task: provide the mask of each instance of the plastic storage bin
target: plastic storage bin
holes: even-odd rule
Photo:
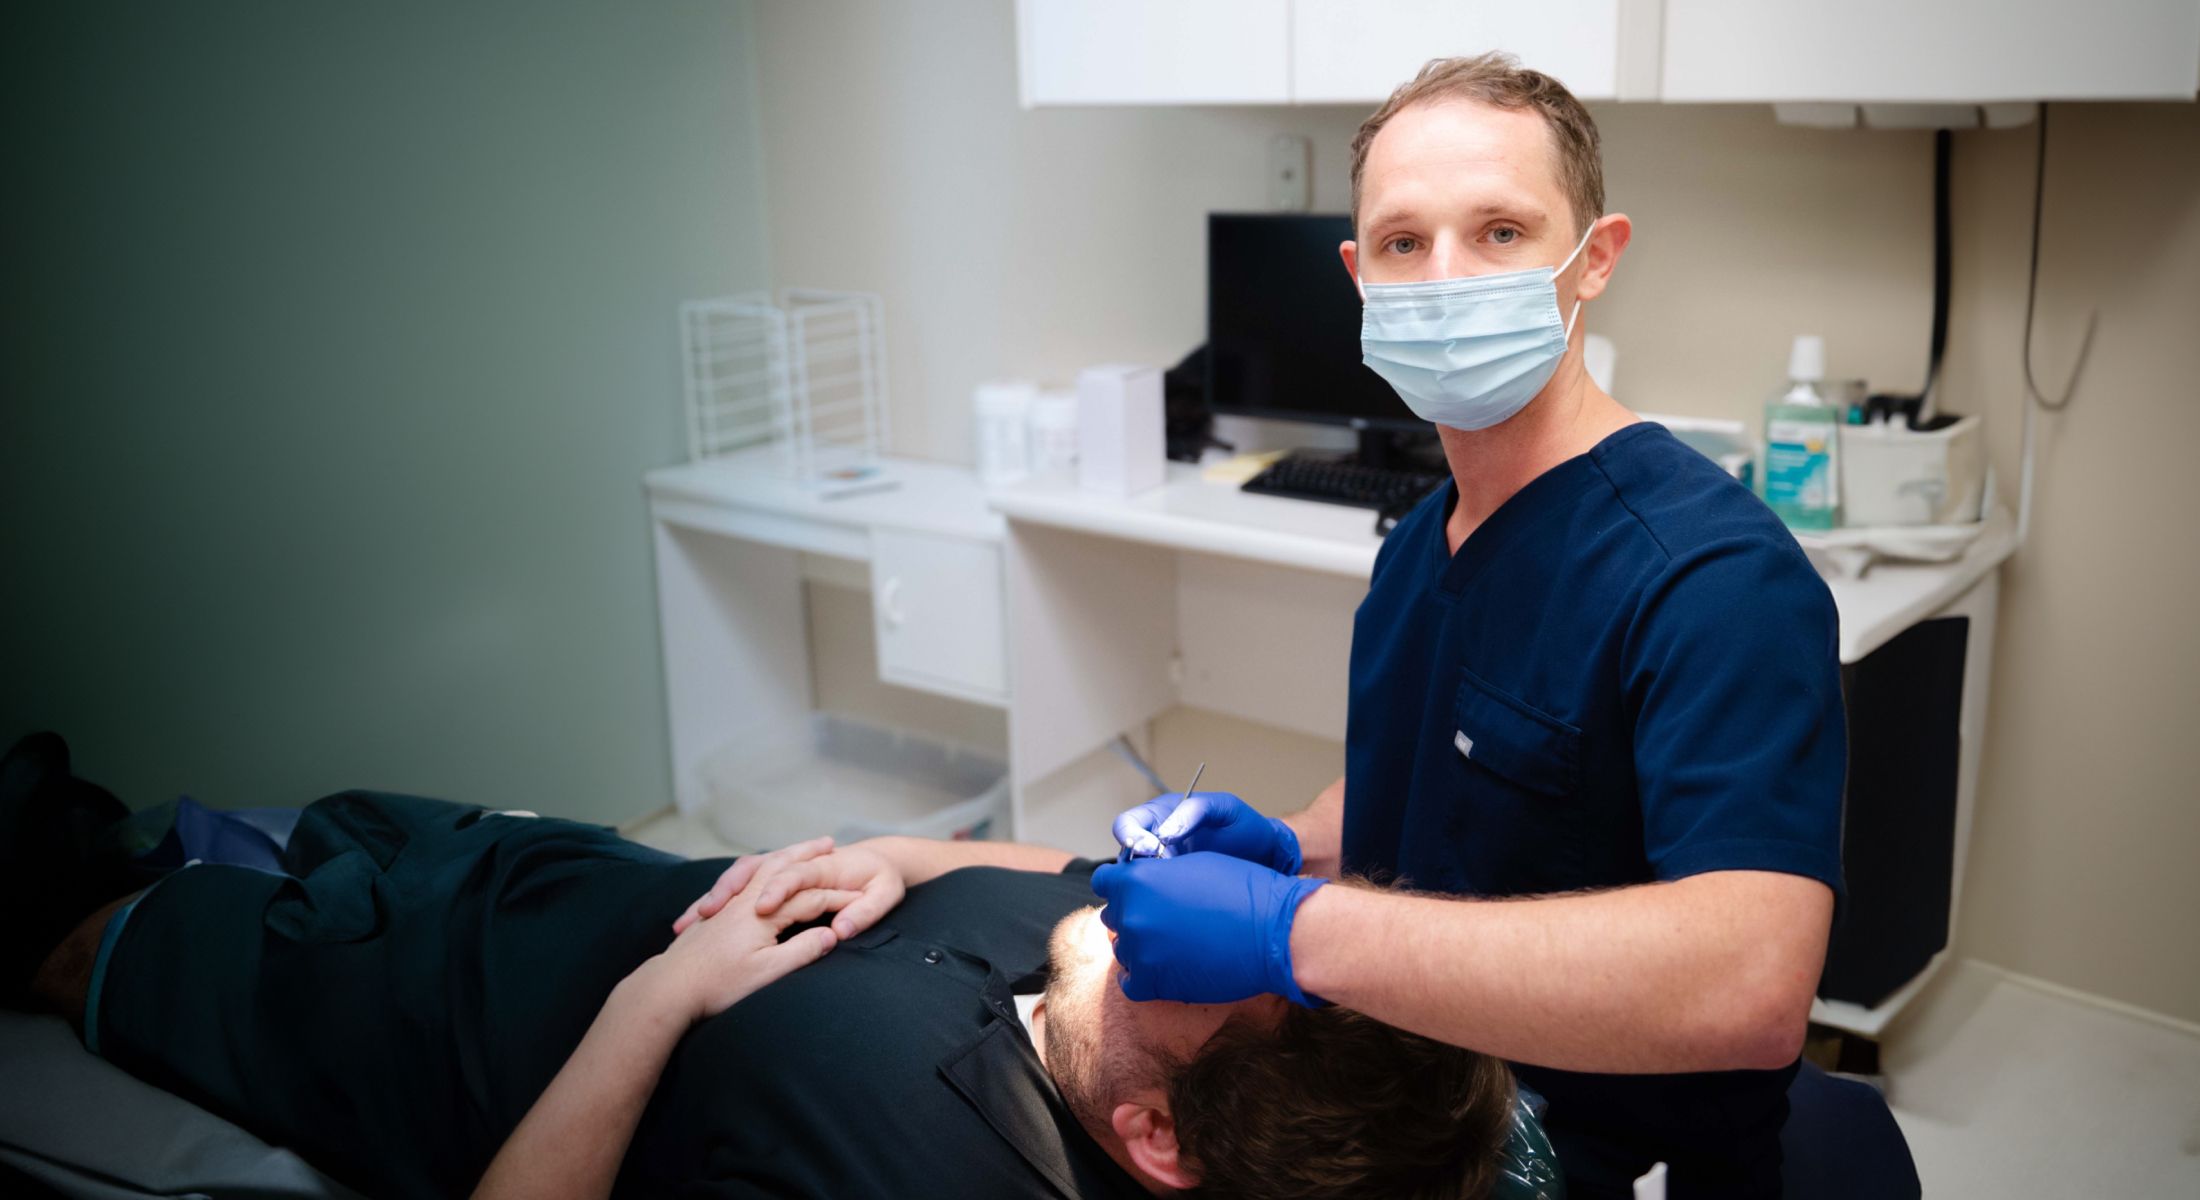
[[[921,735],[833,714],[819,713],[812,716],[806,736],[748,738],[731,743],[708,758],[701,768],[708,820],[720,837],[734,845],[770,849],[831,832],[841,842],[889,833],[957,840],[999,838],[1007,833],[1010,803],[1006,764],[996,757]]]

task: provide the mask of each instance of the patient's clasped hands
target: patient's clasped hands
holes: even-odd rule
[[[822,889],[845,894],[826,908],[838,914],[830,925],[835,936],[844,940],[858,935],[901,902],[906,889],[901,867],[864,843],[836,848],[831,837],[820,837],[772,852],[740,857],[673,924],[674,933],[682,933],[697,921],[714,915],[736,896],[753,887],[757,913],[768,914],[805,889]]]
[[[859,847],[835,848],[830,837],[821,837],[765,854],[742,856],[674,922],[675,939],[669,948],[643,967],[672,993],[690,1023],[718,1014],[759,988],[823,956],[841,941],[859,934],[901,901],[905,888],[900,870],[878,853]],[[807,930],[781,943],[779,936],[791,926],[817,919],[835,912],[830,926]]]

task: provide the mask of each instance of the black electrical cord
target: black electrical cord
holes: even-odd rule
[[[1952,157],[1952,132],[1944,128],[1936,131],[1934,177],[1934,295],[1928,369],[1924,385],[1919,395],[1918,416],[1922,418],[1936,412],[1937,390],[1948,332],[1952,277],[1952,231],[1950,189],[1950,172]]]
[[[2074,395],[2075,385],[2088,357],[2097,326],[2098,310],[2090,312],[2074,366],[2059,398],[2050,401],[2034,381],[2032,343],[2038,284],[2041,230],[2044,189],[2044,169],[2048,130],[2048,103],[2042,102],[2039,109],[2035,166],[2035,191],[2032,218],[2029,273],[2022,343],[2023,373],[2029,398],[2047,411],[2061,411],[2067,407]]]

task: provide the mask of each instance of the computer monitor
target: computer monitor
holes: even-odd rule
[[[1356,290],[1338,255],[1338,244],[1354,235],[1347,215],[1211,213],[1208,222],[1208,399],[1216,413],[1353,426],[1366,432],[1433,433],[1433,426],[1413,415],[1384,380],[1361,363],[1361,304]]]

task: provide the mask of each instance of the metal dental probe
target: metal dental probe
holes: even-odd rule
[[[1180,801],[1180,805],[1191,798],[1204,771],[1205,763],[1201,762],[1198,766]]]

